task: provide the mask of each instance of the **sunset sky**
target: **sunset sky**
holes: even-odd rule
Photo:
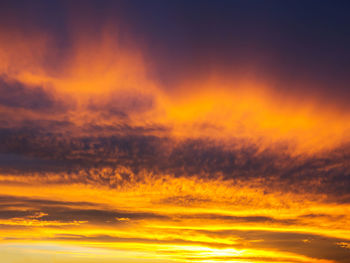
[[[159,0],[73,1],[36,0],[32,1],[0,0],[0,263],[216,263],[220,262],[267,263],[350,263],[350,4],[346,1]]]

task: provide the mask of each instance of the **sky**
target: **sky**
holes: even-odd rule
[[[350,263],[350,257],[350,17],[350,4],[346,1],[271,1],[182,0],[158,1],[153,0],[83,1],[4,1],[0,1],[0,253],[2,263],[189,263],[243,262],[248,263]]]

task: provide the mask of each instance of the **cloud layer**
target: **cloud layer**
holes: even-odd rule
[[[63,1],[41,1],[34,3],[6,1],[0,5],[0,249],[6,263],[21,261],[46,262],[48,258],[59,262],[264,262],[288,262],[347,263],[350,257],[349,213],[350,209],[350,111],[348,105],[349,64],[348,7],[335,3],[266,3],[222,1],[218,2],[110,1],[67,2]]]

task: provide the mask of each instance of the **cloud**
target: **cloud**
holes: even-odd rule
[[[37,241],[97,246],[135,252],[146,249],[152,257],[160,255],[179,261],[209,260],[307,262],[349,262],[348,207],[350,203],[350,113],[347,99],[348,92],[349,38],[346,29],[349,22],[347,8],[338,5],[320,4],[316,11],[314,4],[280,3],[258,5],[226,1],[218,3],[158,2],[99,2],[80,4],[64,2],[45,3],[1,3],[0,20],[0,187],[4,195],[0,196],[0,214],[1,242]]]
[[[225,247],[229,247],[229,245],[224,243],[216,242],[218,243],[212,242],[208,242],[194,241],[182,239],[161,239],[139,238],[131,238],[114,236],[106,235],[91,236],[75,235],[66,235],[58,235],[51,239],[57,240],[80,241],[87,242],[91,241],[96,242],[102,242],[125,243],[131,243],[150,244],[167,245],[165,244],[182,245],[203,245],[211,247],[216,247],[220,248]]]
[[[62,101],[56,99],[53,94],[50,93],[41,87],[35,86],[29,86],[18,81],[9,79],[5,76],[1,76],[0,79],[0,105],[11,108],[20,109],[24,109],[43,113],[44,112],[48,113],[53,112],[63,112],[67,110],[68,106]]]
[[[153,96],[150,94],[135,91],[131,91],[125,90],[126,91],[113,92],[106,98],[91,98],[88,107],[89,110],[93,111],[97,111],[102,113],[104,118],[108,118],[108,115],[115,116],[121,118],[127,118],[131,114],[140,113],[148,111],[154,107],[155,102]]]
[[[2,203],[0,207],[0,220],[6,220],[11,219],[16,221],[19,226],[22,222],[17,220],[29,220],[34,219],[35,221],[67,223],[74,222],[84,222],[92,224],[109,224],[114,225],[124,223],[119,218],[127,218],[126,223],[132,222],[145,219],[152,220],[152,219],[163,220],[167,219],[167,216],[153,213],[120,211],[104,208],[97,203],[81,202],[70,202],[50,200],[36,199],[22,197],[4,196],[0,196]]]
[[[337,243],[346,241],[346,240],[318,235],[315,234],[303,233],[288,232],[252,230],[245,231],[239,230],[224,230],[222,231],[201,231],[209,236],[216,237],[224,237],[235,236],[239,237],[242,242],[242,246],[247,248],[272,249],[274,248],[280,250],[307,256],[313,258],[333,260],[337,262],[342,262],[347,263],[349,260],[350,252],[345,248],[337,245]],[[244,242],[248,242],[248,244],[243,245]]]
[[[256,144],[243,143],[239,141],[228,146],[219,142],[202,139],[176,141],[169,137],[161,137],[143,134],[144,130],[134,130],[134,136],[128,126],[120,128],[121,135],[105,136],[70,137],[36,131],[34,126],[34,131],[30,132],[25,129],[1,129],[0,163],[2,163],[1,170],[13,174],[22,174],[35,173],[44,175],[51,172],[72,174],[72,183],[81,180],[82,183],[89,181],[113,187],[122,181],[114,181],[117,172],[122,169],[130,175],[137,181],[142,181],[145,173],[152,174],[156,178],[165,174],[169,174],[175,177],[196,177],[208,180],[220,180],[236,182],[240,181],[249,183],[260,181],[259,186],[269,192],[277,190],[298,193],[320,193],[327,194],[329,201],[343,202],[347,203],[349,199],[348,191],[350,184],[349,176],[350,172],[349,161],[350,155],[347,146],[321,153],[310,155],[301,155],[293,156],[281,146],[277,146],[261,151]],[[102,176],[97,175],[105,168],[109,171]],[[65,177],[65,182],[69,184],[69,178]]]

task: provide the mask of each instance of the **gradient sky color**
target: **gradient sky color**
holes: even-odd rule
[[[345,1],[135,1],[17,1],[0,2],[0,261],[6,263],[110,263],[114,262],[157,263],[217,262],[350,263],[350,15],[350,5]]]

